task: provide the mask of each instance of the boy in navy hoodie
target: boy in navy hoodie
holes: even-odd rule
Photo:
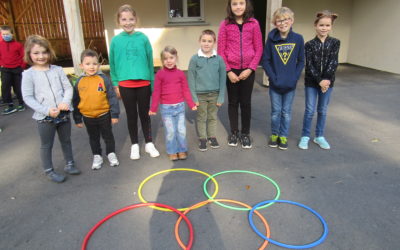
[[[291,117],[291,112],[292,104],[294,99],[296,86],[304,66],[304,41],[302,36],[292,31],[292,27],[294,20],[294,14],[288,7],[281,7],[274,12],[272,22],[276,28],[270,32],[264,49],[262,66],[269,78],[270,84],[269,92],[271,103],[271,135],[268,144],[271,147],[279,147],[279,149],[286,150],[288,147],[287,139],[289,132]]]

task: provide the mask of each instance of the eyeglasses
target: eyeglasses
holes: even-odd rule
[[[282,23],[287,23],[292,19],[289,18],[285,18],[287,19],[277,20],[276,19],[276,24],[279,25],[284,24]]]

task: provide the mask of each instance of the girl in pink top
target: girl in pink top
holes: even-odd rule
[[[224,60],[226,65],[227,77],[228,110],[231,132],[228,138],[228,145],[233,146],[237,146],[239,140],[244,148],[248,149],[252,147],[250,136],[251,104],[251,98],[255,77],[255,71],[258,65],[262,55],[263,49],[262,35],[258,21],[253,18],[253,9],[250,0],[228,0],[227,9],[227,18],[221,22],[218,37],[218,53]],[[241,112],[241,123],[242,127],[240,137],[238,124],[239,114],[239,105]]]
[[[183,72],[176,67],[177,57],[177,52],[175,48],[167,45],[161,53],[161,58],[164,68],[158,71],[155,77],[154,90],[152,96],[152,101],[149,113],[149,115],[156,115],[159,104],[160,104],[160,110],[165,131],[165,140],[167,153],[172,161],[180,159],[183,160],[187,158],[187,145],[185,119],[185,108],[184,101],[186,101],[189,107],[193,110],[198,110],[192,99],[187,80]]]

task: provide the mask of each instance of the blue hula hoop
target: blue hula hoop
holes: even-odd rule
[[[320,214],[319,215],[316,211],[305,205],[296,202],[285,200],[268,200],[259,203],[252,208],[249,213],[248,217],[250,225],[254,232],[258,234],[263,239],[268,241],[273,244],[286,248],[293,249],[302,249],[311,248],[316,246],[322,243],[326,238],[328,234],[328,228],[327,224]],[[286,203],[302,207],[314,214],[320,221],[322,223],[324,231],[321,237],[317,240],[309,244],[303,245],[291,245],[282,243],[274,240],[267,237],[256,228],[253,221],[253,216],[255,209],[256,209],[260,206],[267,204],[268,203]]]

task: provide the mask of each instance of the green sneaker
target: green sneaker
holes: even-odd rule
[[[20,112],[25,110],[25,106],[23,105],[18,105],[17,108],[18,111]]]
[[[278,142],[279,149],[284,150],[286,150],[288,147],[287,137],[279,137],[279,144]]]
[[[278,146],[278,135],[273,135],[275,134],[271,135],[269,140],[268,145],[269,147],[273,147],[274,148]]]

